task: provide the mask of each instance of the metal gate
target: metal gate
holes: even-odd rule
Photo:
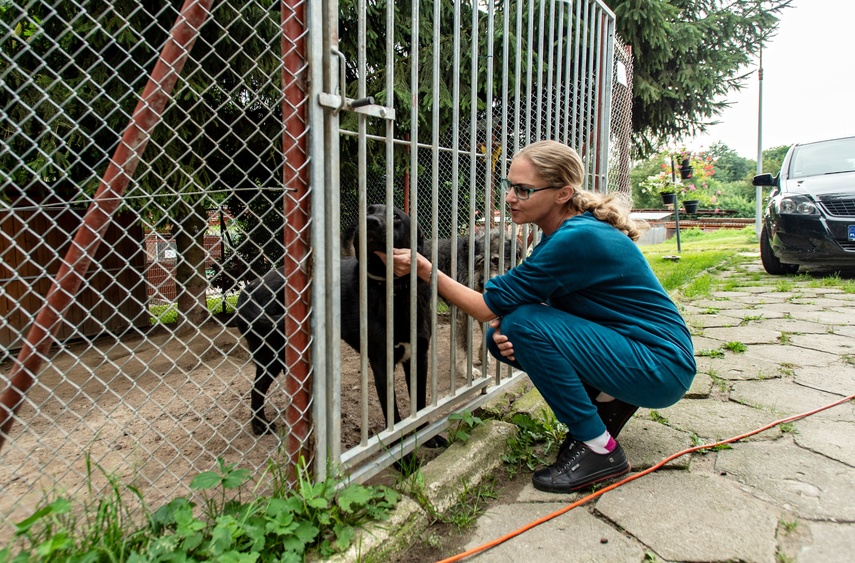
[[[453,1],[411,3],[256,0],[237,2],[159,0],[154,2],[4,3],[0,7],[0,95],[3,149],[0,153],[0,311],[0,416],[0,538],[48,491],[81,492],[86,483],[104,487],[104,472],[136,485],[150,507],[188,491],[189,479],[223,459],[263,474],[271,457],[296,468],[301,455],[319,479],[333,466],[362,481],[445,429],[450,412],[474,409],[518,377],[487,358],[479,327],[457,316],[430,288],[430,345],[411,354],[429,353],[426,407],[418,410],[415,380],[408,391],[400,366],[387,382],[387,396],[397,396],[403,420],[381,411],[367,358],[341,342],[341,320],[353,303],[341,303],[342,261],[366,262],[365,240],[356,239],[356,257],[351,257],[350,225],[363,224],[370,203],[397,205],[412,218],[411,236],[421,232],[437,260],[439,239],[451,239],[453,274],[477,281],[522,259],[537,235],[507,219],[499,180],[516,150],[537,139],[556,138],[579,150],[585,162],[587,189],[628,192],[631,60],[614,36],[614,16],[602,2],[590,0],[476,3]],[[284,274],[284,368],[266,394],[266,413],[278,432],[255,436],[249,399],[256,368],[233,317],[235,304],[245,284],[276,268]],[[471,250],[497,233],[498,266]],[[118,209],[134,228],[103,236]],[[87,212],[74,226],[55,218],[81,208]],[[363,340],[372,315],[360,294]],[[384,288],[387,309],[393,310],[394,286]],[[365,289],[369,274],[362,268],[357,284]],[[388,338],[387,357],[396,352]]]
[[[340,364],[336,316],[343,305],[336,301],[339,276],[338,224],[364,223],[366,207],[374,202],[394,205],[406,211],[436,250],[438,238],[467,239],[469,249],[492,232],[502,233],[500,272],[519,260],[536,235],[524,227],[521,232],[506,218],[500,181],[514,152],[537,139],[557,139],[579,150],[586,166],[585,188],[605,192],[609,186],[609,158],[619,154],[612,151],[612,91],[617,88],[627,89],[631,68],[626,57],[616,63],[613,14],[599,1],[499,2],[471,4],[459,2],[418,3],[342,2],[320,15],[339,14],[316,24],[327,23],[318,54],[329,73],[317,72],[317,81],[324,80],[324,89],[317,94],[324,115],[324,162],[314,161],[313,178],[324,177],[325,215],[328,225],[324,264],[328,267],[327,340],[317,342],[317,355],[329,357],[327,389],[348,388]],[[513,375],[488,362],[483,344],[472,354],[455,344],[457,331],[472,332],[471,322],[462,323],[453,315],[433,318],[430,352],[430,404],[418,412],[411,400],[409,414],[401,423],[366,429],[371,409],[364,398],[373,392],[362,387],[361,441],[340,453],[340,420],[332,420],[326,434],[319,433],[319,453],[326,450],[354,475],[368,476],[442,429],[448,411],[473,408],[511,381]],[[464,270],[463,279],[473,279],[476,257],[471,254],[449,261]],[[332,392],[326,404],[316,402],[317,418],[324,412],[338,412],[338,394]],[[360,382],[372,380],[366,363],[362,363]],[[488,261],[478,262],[482,276],[492,275]],[[417,435],[397,442],[417,427],[433,422]],[[434,291],[431,311],[441,304]],[[394,353],[392,339],[388,339],[387,357]],[[411,373],[410,389],[416,387],[416,375]],[[406,394],[407,387],[398,385],[398,395]],[[392,306],[392,287],[386,307]]]

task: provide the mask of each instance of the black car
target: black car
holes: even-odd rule
[[[812,268],[855,269],[855,136],[837,139],[793,145],[784,159],[780,173],[774,178],[771,173],[754,176],[754,186],[773,186],[765,212],[760,244],[762,263],[767,272],[774,275],[793,274],[802,266]]]

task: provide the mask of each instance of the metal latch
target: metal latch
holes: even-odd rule
[[[334,113],[345,110],[393,121],[395,120],[395,112],[394,108],[384,106],[375,104],[374,98],[370,96],[364,98],[354,99],[348,98],[343,95],[337,95],[323,92],[319,94],[318,101],[320,105],[334,110]],[[337,49],[331,48],[332,53],[339,57],[340,61],[340,90],[342,93],[346,92],[346,60],[344,54]]]

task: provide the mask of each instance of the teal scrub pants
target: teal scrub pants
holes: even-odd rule
[[[574,438],[583,441],[594,439],[607,431],[592,400],[602,391],[629,404],[649,408],[663,408],[675,403],[688,391],[683,381],[690,381],[694,374],[681,374],[686,370],[663,356],[607,327],[549,306],[534,304],[521,306],[501,319],[500,331],[513,343],[515,361],[510,361],[501,355],[493,340],[494,329],[487,330],[487,347],[498,360],[525,371],[559,420],[566,425]]]

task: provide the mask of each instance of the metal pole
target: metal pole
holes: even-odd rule
[[[674,204],[675,227],[676,233],[678,254],[681,253],[680,228],[679,223],[679,201],[677,193],[676,182],[674,156],[670,155],[671,161],[672,185],[674,188],[674,197],[675,195]]]
[[[307,42],[305,25],[306,5],[302,0],[283,0],[281,4],[281,48],[283,63],[281,72],[283,93],[282,114],[284,127],[282,138],[284,159],[283,170],[283,184],[286,189],[283,205],[286,223],[283,236],[286,251],[284,257],[286,315],[284,329],[288,344],[285,349],[286,391],[291,399],[285,413],[288,431],[286,449],[293,472],[293,482],[297,483],[297,467],[300,457],[304,457],[307,468],[312,465],[309,436],[311,429],[311,360],[308,353],[311,345],[310,322],[311,297],[308,266],[310,247],[308,224],[310,215],[309,173],[307,143],[307,105],[308,91]]]
[[[150,138],[150,133],[159,122],[163,111],[201,28],[208,16],[213,0],[186,0],[183,6],[119,144],[67,253],[59,268],[52,286],[28,333],[27,337],[9,376],[9,384],[0,395],[0,450],[9,432],[24,395],[32,385],[44,359],[53,343],[53,337],[65,312],[72,302],[100,245],[102,235],[109,225]]]
[[[761,45],[759,56],[758,81],[759,85],[758,106],[758,134],[757,157],[756,174],[762,174],[763,170],[762,130],[762,111],[763,89],[762,43]],[[756,190],[755,233],[759,240],[761,231],[762,219],[762,187],[757,185]]]

